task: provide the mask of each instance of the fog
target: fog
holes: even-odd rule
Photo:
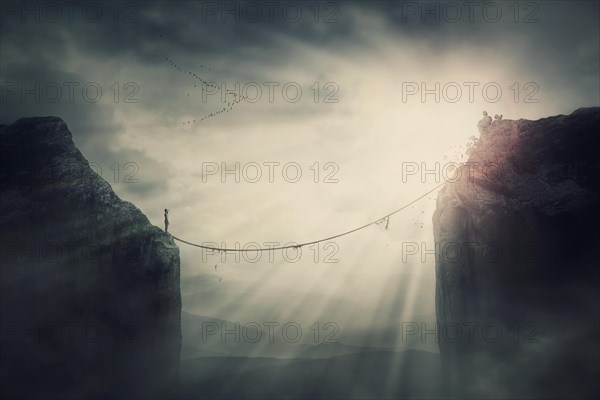
[[[150,1],[123,8],[119,22],[105,3],[102,16],[90,22],[76,10],[71,20],[65,12],[55,23],[43,16],[38,22],[3,3],[0,69],[2,92],[1,124],[26,116],[57,115],[66,121],[79,148],[120,197],[137,205],[156,226],[162,226],[163,209],[169,208],[171,234],[188,241],[226,247],[309,242],[344,232],[372,221],[408,203],[442,183],[450,165],[465,160],[464,152],[483,110],[511,119],[536,119],[598,104],[598,2],[534,2],[536,9],[521,7],[517,17],[507,1],[495,3],[503,13],[491,22],[476,8],[471,23],[466,8],[458,22],[442,13],[439,23],[400,2],[369,2],[319,3],[318,18],[307,2],[298,4],[303,14],[296,23],[276,12],[272,21],[264,15],[254,23],[243,13],[239,21],[219,11],[223,3]],[[183,309],[195,314],[238,322],[294,321],[307,329],[314,321],[337,323],[342,342],[362,343],[361,332],[395,329],[401,321],[434,320],[434,247],[431,218],[435,207],[435,192],[390,218],[387,229],[383,223],[331,241],[289,252],[220,254],[180,244]],[[415,255],[406,251],[413,243],[419,246]],[[47,7],[46,3],[27,2],[32,7]],[[222,88],[237,93],[221,96]],[[224,107],[227,111],[203,120]],[[218,91],[202,82],[215,82]],[[440,14],[446,2],[436,3]]]

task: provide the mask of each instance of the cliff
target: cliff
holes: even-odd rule
[[[95,173],[75,146],[65,122],[55,117],[20,119],[13,124],[0,126],[0,262],[1,357],[0,366],[1,395],[8,398],[39,397],[70,398],[97,397],[144,397],[163,396],[176,384],[181,344],[179,271],[179,250],[170,237],[151,224],[137,207],[118,198],[107,182]]]
[[[528,397],[561,398],[595,397],[599,395],[599,299],[597,246],[600,242],[600,108],[584,108],[566,116],[560,115],[536,120],[496,120],[485,130],[471,151],[468,162],[459,169],[457,177],[440,189],[433,219],[436,245],[436,309],[439,328],[439,343],[446,383],[453,394],[462,397]]]

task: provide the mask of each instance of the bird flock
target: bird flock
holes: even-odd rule
[[[230,93],[234,96],[235,100],[228,102],[226,106],[212,112],[204,115],[197,119],[188,120],[181,123],[183,125],[187,125],[205,121],[209,119],[231,111],[239,104],[247,99],[247,96],[241,96],[236,93]],[[186,70],[169,57],[165,57],[165,61],[167,61],[171,67],[181,73],[198,81],[192,86],[197,89],[199,84],[202,91],[205,88],[218,89],[218,86],[211,82],[205,80],[198,74],[190,70]],[[465,151],[459,148],[463,146],[451,146],[455,147],[453,157],[458,162],[463,162],[465,155]],[[385,224],[384,229],[388,231],[390,224],[390,217],[386,217],[377,222],[377,225],[381,225]],[[207,65],[200,65],[200,69],[206,72],[212,72],[213,68]],[[423,222],[415,223],[413,224],[423,229]],[[494,119],[498,120],[503,118],[501,115],[495,115]],[[223,278],[217,274],[216,278],[221,282]],[[435,198],[429,197],[429,200],[436,200]],[[214,265],[215,273],[217,269],[217,265]],[[424,214],[424,210],[422,210],[420,214]],[[188,91],[187,95],[189,98],[190,94]],[[447,155],[443,158],[447,159]]]
[[[230,93],[234,96],[234,100],[227,102],[227,105],[217,110],[203,115],[197,119],[193,119],[182,122],[182,125],[187,125],[204,122],[209,119],[231,111],[239,104],[247,99],[249,96],[243,96],[236,93]],[[165,57],[165,61],[167,61],[171,67],[181,73],[198,81],[200,83],[196,83],[192,86],[197,89],[199,85],[201,90],[205,90],[205,88],[217,89],[220,87],[213,83],[205,80],[198,74],[192,71],[186,70],[169,57]],[[208,72],[212,72],[213,68],[207,65],[201,64],[200,69]],[[187,95],[189,98],[190,94],[188,91]]]

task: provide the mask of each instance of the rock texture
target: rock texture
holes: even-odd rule
[[[584,108],[567,116],[561,115],[536,120],[498,120],[487,127],[470,153],[469,161],[461,167],[454,182],[446,184],[438,194],[436,211],[433,218],[435,239],[438,246],[436,265],[437,286],[436,301],[440,347],[446,381],[455,396],[568,398],[597,397],[600,393],[597,377],[599,373],[599,265],[597,249],[600,242],[600,108]]]
[[[1,357],[0,366],[0,389],[3,398],[44,397],[60,398],[107,397],[163,397],[176,385],[181,344],[179,271],[179,250],[171,238],[156,227],[133,205],[118,198],[107,182],[90,169],[89,164],[75,146],[65,122],[55,117],[21,119],[11,125],[0,125],[0,262]]]

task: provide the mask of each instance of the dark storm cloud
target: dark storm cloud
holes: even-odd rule
[[[515,49],[506,59],[520,57],[524,68],[540,69],[544,66],[550,79],[568,83],[574,74],[595,78],[598,73],[598,47],[597,2],[531,2],[531,8],[520,5],[518,17],[511,2],[491,2],[495,7],[486,7],[483,3],[386,1],[364,2],[321,2],[316,15],[313,2],[283,2],[271,8],[257,2],[261,15],[255,23],[247,2],[177,1],[124,2],[120,7],[121,19],[115,22],[113,2],[91,4],[104,4],[101,18],[92,22],[75,9],[73,22],[64,14],[56,23],[36,22],[33,15],[25,15],[25,22],[8,5],[3,5],[2,42],[2,59],[1,64],[3,81],[39,78],[57,80],[73,73],[66,59],[70,50],[79,56],[125,64],[137,63],[147,66],[166,67],[165,58],[170,57],[191,70],[199,61],[214,66],[211,74],[201,71],[206,80],[236,79],[240,80],[273,79],[257,68],[247,67],[267,61],[270,67],[297,65],[301,67],[303,56],[291,42],[336,53],[345,52],[370,56],[369,27],[360,22],[374,17],[388,38],[409,41],[427,48],[441,56],[455,46],[467,45],[491,50],[495,47]],[[3,122],[31,111],[32,105],[13,104],[8,106],[2,117]],[[77,107],[65,107],[63,111],[72,124],[78,124],[77,119],[90,118]],[[25,2],[16,9],[43,9],[53,2]],[[148,98],[146,106],[165,109],[175,105],[166,104],[157,98]],[[290,10],[299,5],[302,15],[298,20],[283,14],[284,9]],[[179,71],[171,70],[163,79],[175,79]],[[46,112],[44,107],[37,105],[38,114]],[[78,71],[83,79],[89,71]],[[108,124],[104,115],[98,122]],[[583,84],[581,90],[593,90]]]
[[[209,1],[148,1],[144,2],[126,2],[132,5],[127,17],[116,23],[109,7],[103,7],[102,18],[90,22],[76,13],[72,23],[65,16],[55,23],[35,22],[31,16],[22,22],[18,15],[8,14],[4,5],[3,34],[10,36],[19,34],[22,43],[41,50],[43,45],[61,46],[60,40],[78,44],[82,49],[112,57],[138,57],[142,61],[151,61],[156,51],[165,50],[175,53],[185,52],[208,57],[222,57],[242,49],[273,48],[284,36],[304,43],[337,51],[345,46],[360,47],[367,44],[362,34],[368,33],[359,23],[361,18],[376,15],[382,18],[391,35],[410,39],[428,41],[431,46],[443,47],[461,40],[474,44],[491,45],[516,35],[526,34],[543,37],[538,46],[563,48],[584,33],[593,34],[597,29],[598,2],[577,2],[555,1],[529,2],[515,11],[515,4],[507,2],[467,2],[439,1],[435,2],[385,1],[325,2],[319,5],[319,15],[315,16],[314,5],[301,2],[280,2],[273,9],[273,19],[269,15],[269,7],[261,4],[262,16],[253,22],[244,11],[246,2],[232,1],[226,3]],[[301,9],[301,18],[295,19],[281,15],[288,4]],[[286,49],[277,46],[271,53],[283,57],[287,55]],[[556,30],[555,21],[572,28],[568,30]],[[41,10],[47,2],[39,2]]]
[[[592,81],[598,77],[600,69],[598,54],[600,35],[598,20],[600,13],[600,3],[596,1],[555,1],[511,2],[506,1],[476,2],[434,1],[430,2],[396,1],[354,2],[353,4],[363,10],[377,9],[386,22],[387,32],[391,38],[408,39],[431,49],[434,54],[442,55],[454,47],[467,45],[482,49],[482,58],[486,51],[503,50],[507,59],[518,59],[523,68],[538,72],[538,79],[547,78],[562,86],[572,85],[573,77],[587,77]],[[598,100],[598,89],[579,80],[577,89]]]
[[[28,2],[2,2],[0,32],[0,74],[4,96],[9,85],[56,82],[63,87],[64,82],[78,82],[80,87],[101,72],[114,73],[115,80],[135,80],[141,87],[139,108],[158,116],[165,126],[180,124],[183,114],[197,118],[221,108],[220,102],[200,103],[192,90],[195,80],[171,66],[166,58],[174,60],[184,69],[195,71],[207,81],[275,81],[287,79],[280,71],[321,71],[318,77],[324,81],[335,79],[335,72],[326,62],[320,67],[306,62],[305,49],[314,49],[330,55],[376,58],[379,39],[398,44],[399,58],[404,44],[427,49],[432,56],[422,63],[434,65],[455,47],[468,46],[486,52],[503,51],[506,59],[532,72],[531,79],[551,83],[559,91],[584,93],[583,98],[598,100],[597,82],[598,72],[598,2],[565,2],[559,1],[519,3],[519,15],[515,23],[514,2],[488,2],[501,9],[502,15],[496,22],[493,7],[484,14],[484,3],[474,3],[472,11],[462,2],[421,2],[391,1],[319,2],[317,15],[314,2],[279,2],[270,16],[267,6],[258,2],[262,15],[254,23],[247,2],[157,1],[119,3],[120,20],[115,19],[114,2],[86,2],[102,5],[102,18],[85,18],[80,10],[85,6],[76,6],[72,20],[67,14],[66,2]],[[57,115],[67,122],[82,150],[93,149],[99,162],[138,160],[148,165],[146,171],[161,170],[157,164],[137,150],[118,148],[118,140],[126,129],[116,117],[117,104],[93,103],[79,97],[73,102],[66,101],[66,92],[59,102],[36,101],[30,96],[22,102],[17,94],[2,100],[0,123],[11,123],[24,116]],[[292,108],[281,102],[266,110],[259,104],[245,104],[235,110],[236,123],[253,122],[268,114],[269,121],[283,121],[287,118],[305,119],[330,112],[331,108],[298,106]],[[19,15],[24,10],[42,10],[50,4],[63,5],[63,16],[56,22],[48,22],[43,15],[37,22],[35,12]],[[162,185],[147,183],[128,186],[133,196],[164,190]],[[299,5],[303,15],[295,21],[292,8]],[[341,100],[351,88],[343,86],[338,96]],[[100,82],[107,97],[109,82]],[[291,11],[286,18],[281,11],[287,7]],[[212,70],[197,70],[200,63]],[[81,59],[88,62],[85,68],[79,67]],[[456,10],[460,10],[461,17],[454,21]],[[399,79],[408,78],[398,71]]]
[[[165,169],[154,160],[148,157],[143,151],[118,147],[118,137],[123,134],[124,126],[115,120],[115,110],[111,105],[94,100],[94,89],[92,88],[90,97],[82,96],[82,88],[87,84],[99,85],[103,91],[103,96],[111,96],[109,88],[110,83],[92,81],[86,76],[90,71],[76,71],[68,63],[69,50],[78,36],[66,26],[51,23],[40,32],[43,26],[38,24],[2,24],[2,30],[0,70],[2,79],[0,124],[11,124],[19,118],[37,116],[58,116],[66,122],[77,146],[87,157],[94,170],[112,185],[120,185],[120,192],[126,199],[131,200],[165,190]],[[135,178],[136,182],[125,185],[122,179],[127,172],[122,169],[127,162],[135,164],[137,171]],[[109,168],[119,162],[120,177]]]
[[[485,51],[504,51],[506,59],[533,73],[532,79],[552,83],[559,91],[585,93],[584,98],[598,100],[596,83],[598,75],[598,2],[564,2],[560,1],[519,3],[517,18],[513,2],[485,2],[495,5],[486,12],[484,3],[446,2],[377,1],[371,2],[319,2],[316,15],[314,2],[280,2],[271,12],[263,3],[195,1],[156,1],[119,3],[120,19],[116,21],[113,2],[88,2],[83,4],[102,4],[102,17],[90,20],[81,13],[84,6],[76,6],[73,18],[67,15],[67,2],[2,2],[0,32],[0,72],[3,96],[16,85],[17,94],[2,99],[1,123],[10,123],[23,116],[56,115],[64,119],[74,133],[77,144],[83,148],[93,148],[100,160],[144,159],[140,152],[127,155],[125,149],[116,150],[118,138],[125,130],[114,114],[120,104],[92,103],[78,96],[73,102],[67,101],[64,82],[78,82],[79,87],[92,80],[100,72],[114,72],[115,80],[134,80],[140,84],[142,101],[139,106],[159,117],[167,126],[181,123],[181,115],[197,118],[221,108],[220,102],[200,103],[193,89],[194,79],[173,67],[165,58],[173,60],[185,70],[194,71],[209,81],[276,81],[284,79],[279,71],[312,71],[316,66],[307,63],[303,48],[316,49],[331,55],[349,55],[367,58],[377,56],[373,47],[381,39],[405,43],[430,50],[431,58],[423,62],[434,64],[456,46],[468,46]],[[299,119],[331,112],[327,107],[289,107],[283,102],[266,111],[258,104],[245,104],[235,110],[237,120],[244,122],[256,120],[267,112],[270,121],[284,120],[292,115]],[[28,94],[26,101],[20,101],[19,86],[36,83],[57,82],[65,92],[59,102],[37,101]],[[52,4],[63,6],[62,17],[51,23],[41,10]],[[335,72],[324,62],[318,78],[324,81],[335,79]],[[262,15],[254,23],[247,4],[258,4]],[[296,19],[291,11],[299,5],[303,16]],[[141,192],[155,190],[148,186],[138,185],[135,190]],[[341,100],[350,88],[342,88],[338,96]],[[107,97],[109,82],[100,82]],[[86,68],[78,67],[80,60],[89,61]],[[501,18],[496,18],[494,6],[502,11]],[[208,67],[196,72],[200,63]],[[286,17],[283,13],[284,9],[291,10]]]
[[[151,62],[156,52],[185,53],[209,58],[226,56],[245,49],[268,48],[285,36],[308,43],[324,46],[336,46],[351,43],[356,46],[358,38],[354,29],[356,16],[344,15],[344,6],[338,5],[335,23],[314,22],[309,6],[302,4],[302,17],[296,20],[287,19],[275,11],[275,18],[264,17],[252,22],[243,17],[237,23],[235,14],[226,18],[225,23],[221,22],[220,3],[208,1],[148,1],[144,2],[128,2],[134,5],[130,20],[116,22],[107,9],[96,22],[90,22],[76,13],[72,22],[65,17],[54,23],[34,22],[32,16],[23,23],[17,15],[5,15],[6,24],[1,30],[7,35],[19,35],[23,38],[31,38],[35,48],[61,46],[59,38],[90,52],[112,57],[137,58],[141,61]],[[284,48],[272,51],[274,61],[287,55]],[[216,7],[215,14],[208,14],[205,9],[207,4]],[[243,15],[241,2],[228,2],[239,7],[238,16]],[[39,2],[42,10],[46,2]],[[250,50],[245,56],[253,55]],[[276,9],[282,9],[280,4]]]
[[[35,16],[27,14],[24,23],[18,14],[4,12],[2,28],[3,45],[2,76],[5,81],[21,81],[29,79],[45,82],[62,81],[74,72],[67,58],[69,51],[78,57],[105,62],[115,62],[122,65],[139,65],[164,69],[162,82],[173,81],[186,90],[194,84],[164,60],[169,57],[185,68],[194,69],[201,63],[212,68],[212,72],[198,71],[206,81],[235,80],[245,82],[258,80],[279,81],[281,77],[271,76],[262,68],[251,67],[267,62],[272,69],[278,66],[301,66],[303,54],[297,52],[289,41],[330,49],[334,52],[346,51],[366,45],[356,29],[358,16],[341,4],[332,9],[322,6],[320,21],[315,23],[313,11],[304,3],[290,3],[301,4],[302,16],[297,22],[292,22],[281,15],[282,5],[276,6],[273,19],[266,15],[255,22],[249,22],[243,16],[238,24],[231,15],[226,23],[221,22],[220,3],[189,1],[151,1],[147,2],[130,2],[135,6],[125,14],[131,14],[131,20],[115,22],[109,6],[103,8],[103,18],[92,23],[75,10],[73,21],[66,17],[66,10],[58,22],[35,22]],[[203,104],[200,110],[188,102],[183,106],[176,101],[165,102],[162,96],[146,96],[143,106],[154,109],[167,121],[186,107],[192,107],[191,113],[201,115],[215,111],[215,106]],[[102,125],[94,129],[78,121],[86,119],[89,123],[93,117],[82,111],[80,106],[54,104],[49,106],[50,110],[60,109],[53,114],[64,115],[73,126],[86,126],[85,132],[108,130],[106,115],[99,119]],[[13,102],[3,114],[2,121],[6,123],[19,116],[27,115],[35,108],[37,115],[49,112],[46,106]],[[74,77],[78,82],[90,80],[95,70],[78,71],[80,76]],[[50,2],[29,2],[22,8],[43,10]],[[186,94],[175,90],[177,85],[172,85],[171,100]],[[144,80],[145,76],[140,74],[134,78],[148,87],[154,82]],[[322,23],[330,15],[333,23]],[[229,2],[239,6],[241,12],[243,3]],[[302,112],[315,114],[315,110]]]
[[[116,136],[122,127],[113,120],[113,110],[102,105],[86,101],[81,95],[81,83],[85,81],[80,74],[65,71],[57,59],[42,53],[34,56],[33,52],[24,51],[18,56],[8,60],[4,58],[0,69],[2,77],[2,111],[1,122],[7,124],[23,117],[40,116],[58,116],[67,122],[71,130],[81,136],[101,135],[110,140]],[[47,101],[56,97],[57,101]],[[69,94],[73,93],[72,102]]]
[[[140,6],[140,20],[135,33],[140,38],[155,38],[157,50],[167,50],[176,53],[188,53],[209,58],[214,57],[234,56],[236,51],[251,50],[245,52],[245,56],[252,57],[252,49],[261,50],[272,49],[271,53],[274,63],[288,55],[288,51],[280,46],[273,47],[284,37],[325,47],[355,43],[358,38],[353,28],[357,23],[351,15],[341,15],[344,8],[340,8],[337,22],[329,23],[315,23],[311,16],[306,15],[308,7],[302,6],[304,16],[294,23],[276,13],[273,19],[265,16],[253,23],[242,16],[236,23],[236,16],[243,15],[241,6],[234,15],[225,16],[225,22],[222,23],[220,9],[225,6],[217,2],[206,2],[178,1],[174,2],[152,1]],[[206,15],[205,4],[215,4],[215,14]],[[135,49],[140,49],[134,38],[126,46],[133,45]],[[230,6],[238,4],[242,2],[229,2]],[[133,35],[131,30],[128,36]]]

